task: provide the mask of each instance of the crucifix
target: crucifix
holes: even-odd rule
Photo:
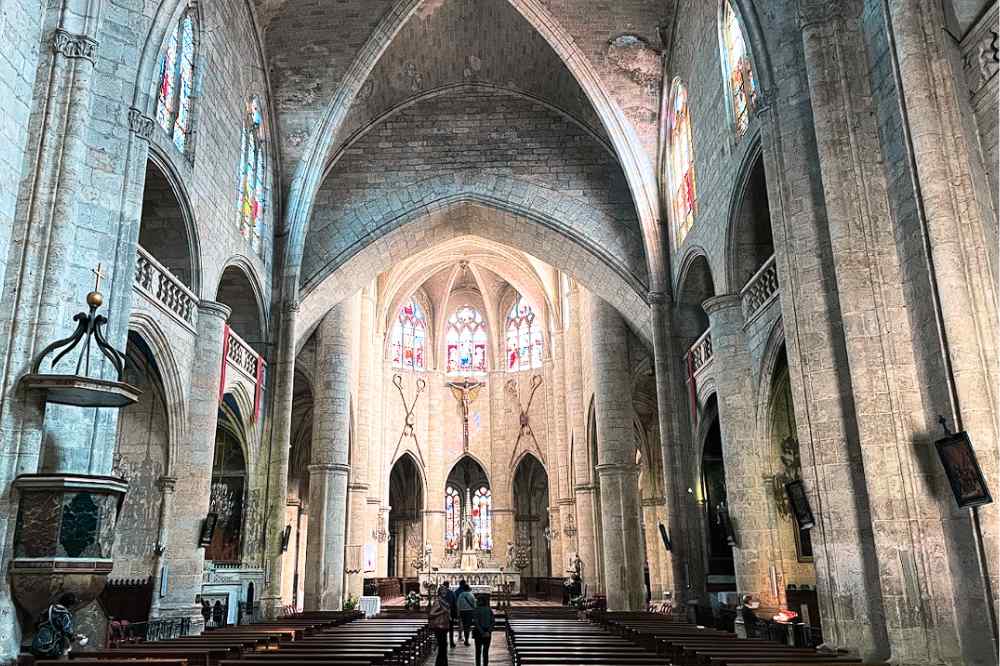
[[[480,390],[485,384],[481,382],[474,382],[467,378],[462,382],[450,382],[447,384],[456,400],[460,402],[462,408],[463,424],[463,451],[468,451],[469,445],[469,427],[468,423],[469,409],[470,404],[475,400]]]
[[[106,273],[102,272],[102,264],[98,263],[96,269],[91,269],[91,273],[95,276],[95,283],[94,292],[99,292],[101,280],[107,277]]]

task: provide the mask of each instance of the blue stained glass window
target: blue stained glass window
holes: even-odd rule
[[[165,50],[160,59],[156,115],[157,122],[179,150],[183,153],[187,150],[191,126],[195,52],[195,22],[189,10],[184,13],[168,39]]]

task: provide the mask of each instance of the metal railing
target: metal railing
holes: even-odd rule
[[[198,300],[194,293],[166,268],[157,261],[150,253],[140,246],[137,246],[136,265],[134,280],[134,288],[153,302],[163,308],[189,329],[194,331]]]

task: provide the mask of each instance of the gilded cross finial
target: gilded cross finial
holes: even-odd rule
[[[95,277],[95,284],[94,291],[99,292],[101,280],[107,277],[106,273],[102,272],[102,264],[98,263],[96,268],[91,270],[91,272]]]

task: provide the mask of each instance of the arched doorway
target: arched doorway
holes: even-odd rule
[[[513,483],[513,493],[515,516],[515,538],[518,544],[530,547],[528,566],[521,571],[522,576],[534,578],[550,577],[552,568],[548,541],[545,536],[549,523],[548,507],[549,503],[549,488],[548,479],[545,469],[535,456],[527,453],[516,466]]]
[[[416,462],[410,454],[403,454],[393,466],[390,474],[389,497],[390,512],[389,521],[388,575],[392,577],[415,577],[418,573],[413,563],[420,556],[424,543],[423,515],[424,505],[424,491],[422,478]]]
[[[453,467],[447,478],[444,497],[445,513],[445,542],[446,552],[453,553],[469,548],[488,553],[493,551],[493,517],[492,492],[487,474],[481,465],[470,456],[463,456]],[[471,545],[468,532],[471,527]]]
[[[704,508],[703,518],[705,527],[707,564],[707,592],[736,591],[732,530],[729,519],[725,469],[718,411],[717,398],[713,394],[706,403],[705,416],[706,428],[701,457],[701,498]]]

